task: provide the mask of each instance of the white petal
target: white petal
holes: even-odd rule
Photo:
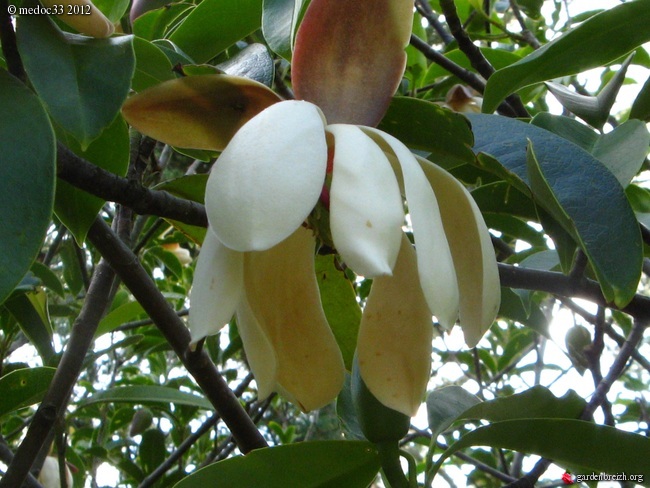
[[[330,226],[334,243],[343,260],[358,274],[370,277],[390,275],[399,251],[401,236],[401,227],[404,221],[403,203],[396,178],[388,160],[381,149],[356,126],[335,124],[327,127],[328,132],[334,135],[335,141],[332,182],[330,192]]]
[[[361,322],[357,346],[358,359],[361,376],[373,395],[386,406],[410,416],[415,414],[424,396],[430,375],[431,353],[431,346],[433,331],[431,314],[416,275],[417,269],[415,253],[408,239],[404,235],[400,252],[392,277],[379,277],[374,279]]]
[[[327,163],[327,149],[322,114],[316,106],[307,102],[295,101],[287,101],[274,104],[247,122],[235,135],[214,165],[206,189],[206,208],[210,224],[218,237],[226,246],[239,251],[265,250],[277,244],[296,230],[308,216],[319,198],[324,182]]]
[[[439,167],[426,160],[418,158],[433,187],[441,205],[443,223],[452,252],[460,290],[460,322],[468,347],[474,347],[489,328],[495,318],[500,306],[500,282],[495,254],[486,224],[474,200],[464,186],[451,175]]]
[[[245,296],[244,296],[237,310],[237,323],[239,332],[250,368],[255,377],[258,389],[258,397],[261,401],[266,398],[273,392],[278,390],[277,379],[277,359],[271,343],[268,338],[264,333],[260,325],[252,311],[249,303]]]
[[[409,149],[394,137],[372,128],[363,128],[380,144],[396,156],[403,179],[406,198],[412,225],[417,257],[417,265],[421,285],[431,311],[437,318],[444,328],[449,329],[453,326],[458,316],[459,302],[459,290],[451,252],[441,217],[441,213],[436,196],[422,169]]]
[[[244,277],[246,298],[263,334],[268,338],[277,360],[277,390],[284,393],[304,411],[320,408],[334,400],[342,388],[344,377],[344,367],[342,355],[323,312],[314,267],[315,240],[310,231],[300,227],[295,233],[278,245],[266,251],[246,253],[244,264]]]
[[[243,255],[224,246],[212,232],[208,229],[196,264],[193,283],[190,295],[189,323],[192,343],[196,342],[208,335],[216,334],[233,316],[243,290]]]

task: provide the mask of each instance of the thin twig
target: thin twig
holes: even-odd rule
[[[428,1],[424,0],[415,0],[415,5],[416,9],[421,16],[426,19],[429,24],[436,32],[444,44],[447,45],[453,42],[454,38],[447,31],[439,20],[437,14],[432,9]]]
[[[541,46],[540,42],[537,39],[527,27],[524,19],[518,4],[515,0],[509,0],[510,6],[513,13],[520,26],[521,30],[521,35],[526,41],[533,49],[539,49]]]

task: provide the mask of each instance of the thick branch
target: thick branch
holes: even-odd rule
[[[103,199],[121,204],[132,209],[136,213],[144,215],[155,215],[184,222],[188,224],[207,227],[207,219],[204,207],[199,203],[175,197],[164,191],[151,190],[142,186],[136,182],[118,176],[94,165],[77,156],[64,146],[58,143],[57,173],[58,177],[78,188]]]
[[[108,262],[164,335],[187,369],[195,379],[231,431],[240,449],[245,453],[257,448],[266,447],[266,442],[237,399],[205,351],[191,352],[189,348],[190,340],[189,331],[158,289],[153,280],[147,273],[133,253],[99,217],[90,228],[88,238],[100,253]]]

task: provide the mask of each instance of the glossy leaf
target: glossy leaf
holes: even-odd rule
[[[354,352],[356,348],[357,338],[361,316],[361,312],[352,283],[346,278],[344,272],[337,268],[333,255],[326,256],[316,255],[316,275],[319,287],[322,305],[325,315],[343,355],[343,359],[347,370],[351,371]]]
[[[432,391],[427,398],[427,407],[429,426],[434,440],[452,424],[464,412],[481,401],[480,399],[463,388],[455,385],[444,387]]]
[[[174,488],[193,488],[197,486],[218,486],[222,488],[237,488],[259,486],[267,488],[366,488],[374,478],[379,469],[379,461],[377,452],[374,446],[368,442],[350,441],[317,441],[299,443],[256,450],[243,457],[235,457],[222,461],[199,470],[176,484]]]
[[[604,164],[614,175],[622,186],[626,187],[641,168],[650,144],[650,134],[644,123],[638,120],[629,120],[618,126],[613,130],[605,134],[599,134],[583,124],[573,119],[541,112],[532,120],[532,124],[550,131],[580,146]]]
[[[0,108],[3,113],[12,115],[0,117],[0,222],[2,249],[0,256],[0,304],[4,301],[28,270],[40,249],[52,213],[55,177],[55,137],[47,115],[39,100],[21,83],[4,70],[0,70]]]
[[[17,321],[22,331],[32,344],[37,350],[42,359],[44,364],[50,364],[56,354],[52,342],[52,329],[47,308],[47,296],[43,290],[31,292],[15,292],[4,304]]]
[[[550,339],[549,325],[548,321],[538,305],[534,304],[527,305],[522,299],[522,297],[510,288],[502,288],[501,299],[501,304],[498,315],[503,318],[514,320],[534,330],[540,334]],[[553,252],[554,257],[557,264],[557,254]]]
[[[292,83],[297,98],[312,102],[320,107],[329,123],[347,123],[374,126],[380,121],[401,80],[406,61],[405,48],[408,44],[411,31],[413,6],[409,0],[378,0],[371,2],[352,0],[312,0],[297,32],[292,67]]]
[[[384,117],[377,128],[392,135],[412,149],[429,152],[431,160],[444,167],[448,168],[475,161],[471,149],[474,141],[472,133],[466,119],[462,115],[456,114],[433,103],[413,98],[401,97],[394,97]]]
[[[262,0],[205,0],[196,6],[170,37],[170,40],[176,44],[196,62],[201,63],[207,62],[229,46],[260,28],[262,13]]]
[[[129,161],[129,140],[128,129],[122,117],[117,117],[113,123],[96,139],[84,151],[78,142],[68,134],[58,130],[59,140],[77,155],[99,167],[119,176],[125,176]],[[54,209],[57,216],[74,236],[77,242],[81,246],[85,240],[88,230],[105,203],[105,201],[73,186],[62,180],[58,180],[56,190]]]
[[[140,37],[135,37],[133,43],[136,62],[132,83],[132,88],[137,92],[158,84],[164,81],[175,78],[172,68],[172,64],[159,47],[148,41]]]
[[[650,76],[644,84],[640,92],[634,102],[630,114],[630,119],[639,119],[646,122],[650,121]]]
[[[262,33],[269,46],[273,51],[287,60],[291,60],[291,52],[294,22],[294,19],[297,14],[296,10],[297,4],[296,0],[264,0],[263,4],[262,23]]]
[[[48,388],[56,370],[55,368],[45,367],[18,369],[7,374],[0,378],[0,417],[14,412],[20,409],[40,402]]]
[[[133,32],[135,36],[151,41],[164,38],[169,26],[193,8],[192,4],[186,3],[175,3],[169,4],[168,0],[163,0],[161,5],[154,4],[154,10],[145,12],[138,17],[133,24]],[[151,4],[151,0],[141,0],[143,1],[136,4],[147,3]],[[135,4],[131,11],[133,14]]]
[[[152,385],[139,385],[137,386],[124,386],[94,393],[93,395],[84,400],[81,404],[81,407],[97,403],[106,403],[117,402],[143,404],[171,404],[192,406],[211,411],[213,407],[209,401],[204,397],[181,391],[175,388]]]
[[[532,186],[537,202],[554,216],[577,241],[588,256],[597,276],[606,299],[622,306],[628,303],[635,293],[641,270],[641,239],[636,220],[621,186],[607,169],[600,162],[578,146],[545,130],[519,121],[497,116],[476,114],[467,116],[472,123],[476,139],[474,151],[488,153],[529,186],[532,180],[527,164],[527,141],[531,142],[534,148],[539,169],[557,201],[556,206],[548,194],[539,194],[543,187],[539,185]],[[563,218],[558,211],[558,206],[567,216]]]
[[[543,46],[513,65],[497,71],[489,78],[484,95],[483,113],[493,113],[499,103],[507,96],[520,88],[540,82],[563,76],[575,74],[608,63],[627,53],[646,42],[650,41],[650,32],[646,27],[650,21],[650,11],[646,0],[636,0],[616,6],[593,17],[556,39]]]
[[[60,32],[47,16],[19,16],[17,31],[18,46],[26,71],[38,94],[44,102],[53,119],[76,138],[84,149],[113,121],[128,93],[134,71],[135,61],[132,44],[132,35],[99,40]]]
[[[241,78],[224,75],[207,75],[181,78],[167,81],[143,91],[127,100],[122,110],[125,118],[135,129],[158,140],[174,146],[202,149],[223,150],[235,133],[252,117],[279,100],[273,92],[262,84]]]
[[[227,61],[218,64],[216,68],[229,75],[244,77],[262,84],[266,86],[271,87],[273,83],[274,73],[274,62],[265,46],[258,43],[249,45]]]
[[[436,471],[445,459],[458,450],[471,446],[483,445],[508,449],[537,455],[550,459],[561,466],[571,467],[573,473],[591,474],[592,472],[617,473],[623,472],[644,475],[643,486],[650,486],[650,466],[638,461],[650,458],[650,441],[647,437],[619,430],[611,427],[573,419],[527,418],[523,419],[500,421],[477,429],[467,434],[445,451],[434,467]]]

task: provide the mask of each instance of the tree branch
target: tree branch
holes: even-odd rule
[[[74,154],[62,144],[58,144],[57,171],[58,177],[78,188],[103,199],[121,204],[131,208],[136,213],[146,215],[155,215],[207,228],[207,218],[204,207],[199,203],[175,197],[165,191],[151,190],[142,186],[138,183],[116,175],[94,165]]]
[[[187,328],[160,292],[155,283],[132,252],[101,219],[97,218],[88,233],[88,239],[108,262],[151,318],[170,344],[187,369],[197,382],[231,431],[240,449],[244,454],[255,448],[267,447],[266,442],[229,387],[205,351],[189,351],[190,335]]]

